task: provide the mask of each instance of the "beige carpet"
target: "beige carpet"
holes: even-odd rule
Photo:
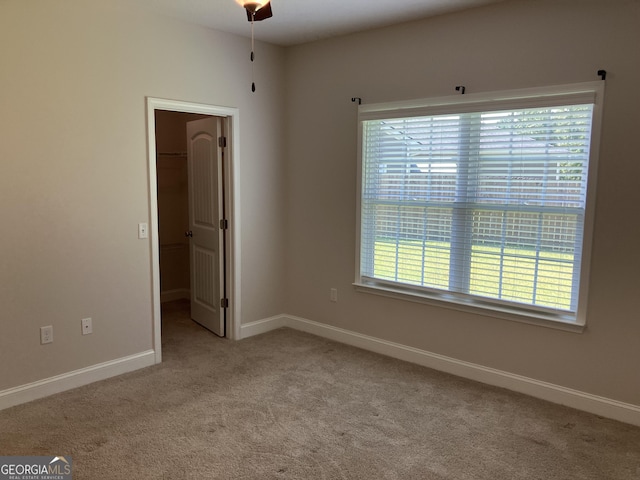
[[[163,364],[0,412],[0,455],[71,455],[75,480],[122,479],[440,479],[463,480],[640,479],[640,429],[631,426],[451,376],[288,329],[283,329],[236,343],[213,336],[188,319],[183,301],[167,304],[163,317]]]

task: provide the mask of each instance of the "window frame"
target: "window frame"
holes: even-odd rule
[[[597,174],[604,96],[604,81],[582,83],[431,98],[372,104],[363,104],[358,107],[356,209],[356,254],[354,287],[356,291],[447,308],[481,315],[576,332],[582,332],[586,326],[588,294],[596,196]],[[365,281],[361,272],[363,168],[363,125],[365,121],[379,119],[477,112],[489,110],[548,107],[561,105],[569,99],[574,102],[578,99],[584,99],[584,103],[593,103],[592,127],[586,192],[582,246],[582,257],[579,282],[576,315],[551,308],[545,309],[487,298],[482,298],[443,290],[413,289],[397,282],[376,279]]]

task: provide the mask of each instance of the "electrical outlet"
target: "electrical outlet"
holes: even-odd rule
[[[90,318],[85,318],[81,320],[82,329],[82,333],[83,335],[87,335],[92,333],[92,319]]]
[[[333,302],[337,302],[338,300],[338,293],[336,288],[331,288],[330,291],[330,300]]]
[[[44,327],[40,327],[40,340],[41,344],[45,344],[52,343],[53,341],[53,326],[42,326]]]

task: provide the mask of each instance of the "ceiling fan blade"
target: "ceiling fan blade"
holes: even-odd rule
[[[270,2],[266,4],[256,12],[254,17],[254,21],[259,21],[264,20],[273,16]],[[248,22],[252,20],[252,15],[248,8],[246,10]]]

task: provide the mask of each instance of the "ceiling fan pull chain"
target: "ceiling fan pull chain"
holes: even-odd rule
[[[254,51],[254,23],[255,13],[252,14],[251,27],[251,53],[250,60],[251,58],[252,75],[252,79],[251,92],[255,92],[256,88],[254,78],[255,80],[254,60],[255,56]]]

